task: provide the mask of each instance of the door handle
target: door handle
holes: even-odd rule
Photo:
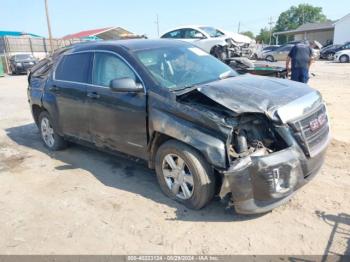
[[[96,92],[89,92],[87,93],[87,97],[88,97],[92,99],[96,99],[100,98],[100,95]]]

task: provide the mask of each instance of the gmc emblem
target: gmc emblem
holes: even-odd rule
[[[322,127],[326,122],[326,116],[323,112],[322,114],[320,114],[317,118],[312,120],[309,124],[311,131],[315,131]]]

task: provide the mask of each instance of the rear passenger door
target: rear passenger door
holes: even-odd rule
[[[50,92],[54,93],[54,97],[56,98],[58,117],[59,126],[64,134],[85,140],[89,140],[88,128],[87,107],[86,101],[87,87],[91,82],[91,72],[93,53],[89,52],[82,52],[80,53],[70,54],[64,55],[56,68],[52,84],[48,88]]]
[[[95,53],[92,74],[92,85],[88,87],[89,116],[91,139],[97,147],[107,147],[125,153],[142,158],[146,158],[147,138],[146,111],[146,99],[145,92],[124,92],[126,91],[118,92],[110,90],[110,84],[111,80],[123,78],[133,78],[136,82],[141,83],[141,79],[137,76],[135,72],[131,67],[122,57],[115,53],[109,52],[97,51]]]

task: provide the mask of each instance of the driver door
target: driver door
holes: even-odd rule
[[[135,73],[125,61],[123,58],[116,54],[108,52],[95,52],[92,73],[92,85],[88,87],[87,93],[89,109],[89,128],[92,142],[99,147],[105,147],[138,157],[145,158],[147,147],[146,102],[145,92],[115,92],[110,89],[110,82],[115,79],[128,77],[133,79],[137,82],[141,81]]]

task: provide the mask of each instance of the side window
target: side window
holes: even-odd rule
[[[173,31],[172,31],[168,33],[167,33],[160,38],[182,38],[181,35],[181,30],[175,30]]]
[[[90,53],[79,53],[75,54],[65,55],[60,62],[55,72],[55,79],[58,80],[70,81],[74,82],[87,83],[89,82],[89,72],[92,54]]]
[[[134,79],[136,82],[136,75],[128,65],[121,59],[114,55],[109,53],[97,52],[95,54],[93,70],[92,79],[93,84],[103,86],[109,87],[111,81],[115,79],[126,78],[126,77]]]
[[[204,38],[204,35],[200,32],[194,29],[183,29],[184,31],[184,38],[187,39],[193,39]]]
[[[41,61],[31,69],[32,75],[34,77],[43,77],[48,75],[53,65],[51,61],[47,60],[42,60],[44,61]]]

